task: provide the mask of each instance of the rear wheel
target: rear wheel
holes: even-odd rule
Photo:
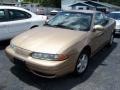
[[[82,52],[79,57],[77,62],[76,65],[75,71],[77,75],[82,75],[86,70],[88,66],[89,56],[90,55],[86,52]]]

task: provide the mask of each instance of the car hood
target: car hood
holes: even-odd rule
[[[66,49],[71,45],[72,45],[81,40],[86,36],[87,32],[83,31],[76,31],[64,29],[59,28],[47,27],[38,27],[40,28],[36,28],[23,33],[20,35],[14,38],[11,42],[13,44],[17,46],[18,47],[28,50],[35,52],[50,53],[55,54],[60,53],[64,50]]]

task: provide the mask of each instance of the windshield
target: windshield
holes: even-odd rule
[[[108,16],[114,19],[119,20],[120,20],[120,13],[110,13]]]
[[[92,14],[80,13],[79,11],[78,13],[76,12],[72,13],[74,12],[60,12],[60,13],[55,16],[55,17],[48,21],[49,22],[45,25],[58,28],[63,28],[72,30],[87,31],[88,31],[91,25],[92,18]]]

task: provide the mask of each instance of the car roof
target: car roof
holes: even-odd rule
[[[62,12],[80,12],[85,13],[89,13],[93,14],[98,12],[100,11],[90,10],[66,10]]]
[[[0,9],[15,9],[25,11],[33,15],[33,14],[36,15],[30,11],[27,10],[23,8],[14,6],[0,6]]]
[[[19,7],[13,6],[0,6],[0,9],[15,9],[24,10],[24,9]]]

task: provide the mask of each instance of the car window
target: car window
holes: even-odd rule
[[[85,31],[89,31],[90,27],[91,27],[92,15],[93,14],[87,13],[73,12],[61,12],[59,13],[53,18],[48,21],[47,26],[49,26],[59,28],[63,28],[72,30]]]
[[[10,21],[11,20],[16,20],[27,19],[31,17],[32,16],[28,13],[23,11],[17,10],[8,10],[9,14]]]
[[[6,17],[5,12],[4,10],[0,10],[0,22],[6,21]]]
[[[120,13],[119,12],[117,13],[110,13],[109,12],[108,17],[112,18],[116,20],[120,20]]]
[[[105,15],[101,13],[97,13],[95,16],[95,20],[94,24],[97,25],[101,25],[105,26],[108,22],[107,16],[105,16]]]

